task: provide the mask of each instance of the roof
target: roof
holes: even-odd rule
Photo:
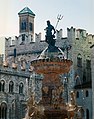
[[[21,10],[18,14],[18,15],[23,14],[30,14],[34,16],[36,15],[27,7],[25,7],[25,8]]]

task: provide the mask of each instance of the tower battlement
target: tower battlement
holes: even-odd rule
[[[5,37],[5,47],[14,47],[20,45],[24,45],[36,42],[39,42],[44,41],[41,36],[43,35],[40,33],[35,33],[35,39],[32,38],[32,35],[28,34],[30,35],[22,34],[18,36],[14,36],[6,38],[8,37]],[[62,34],[62,29],[58,30],[56,30],[56,38],[57,40],[61,40],[63,36],[62,37],[63,32]]]

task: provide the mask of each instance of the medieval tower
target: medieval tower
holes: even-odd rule
[[[25,39],[25,36],[29,36],[32,41],[34,37],[34,20],[35,14],[27,7],[26,7],[23,9],[18,13],[19,17],[19,32],[21,36],[22,34],[22,40],[24,43]]]

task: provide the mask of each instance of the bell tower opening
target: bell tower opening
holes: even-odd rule
[[[32,38],[33,40],[34,36],[34,22],[35,14],[27,7],[26,7],[23,9],[18,13],[19,17],[19,35],[24,36],[22,35],[27,36],[28,36]]]

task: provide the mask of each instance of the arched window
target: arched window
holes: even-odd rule
[[[4,103],[1,103],[0,110],[0,119],[7,119],[7,107],[6,103],[2,102]]]
[[[75,78],[76,82],[76,85],[81,85],[81,80],[79,76],[77,75]]]
[[[5,83],[2,79],[0,82],[0,91],[4,92],[5,88]]]
[[[89,111],[90,110],[86,109],[86,119],[89,119]]]
[[[89,93],[87,89],[86,91],[86,97],[90,96],[89,95]]]
[[[14,84],[13,81],[10,81],[9,84],[9,92],[12,93],[14,88]]]
[[[86,71],[87,77],[87,81],[91,81],[91,76],[92,78],[91,73],[91,61],[89,55],[86,61]]]
[[[82,67],[82,57],[80,53],[79,53],[77,57],[77,65],[78,67]]]
[[[23,83],[20,83],[19,88],[19,94],[23,94]]]
[[[21,24],[21,30],[26,30],[26,22],[24,20]]]

